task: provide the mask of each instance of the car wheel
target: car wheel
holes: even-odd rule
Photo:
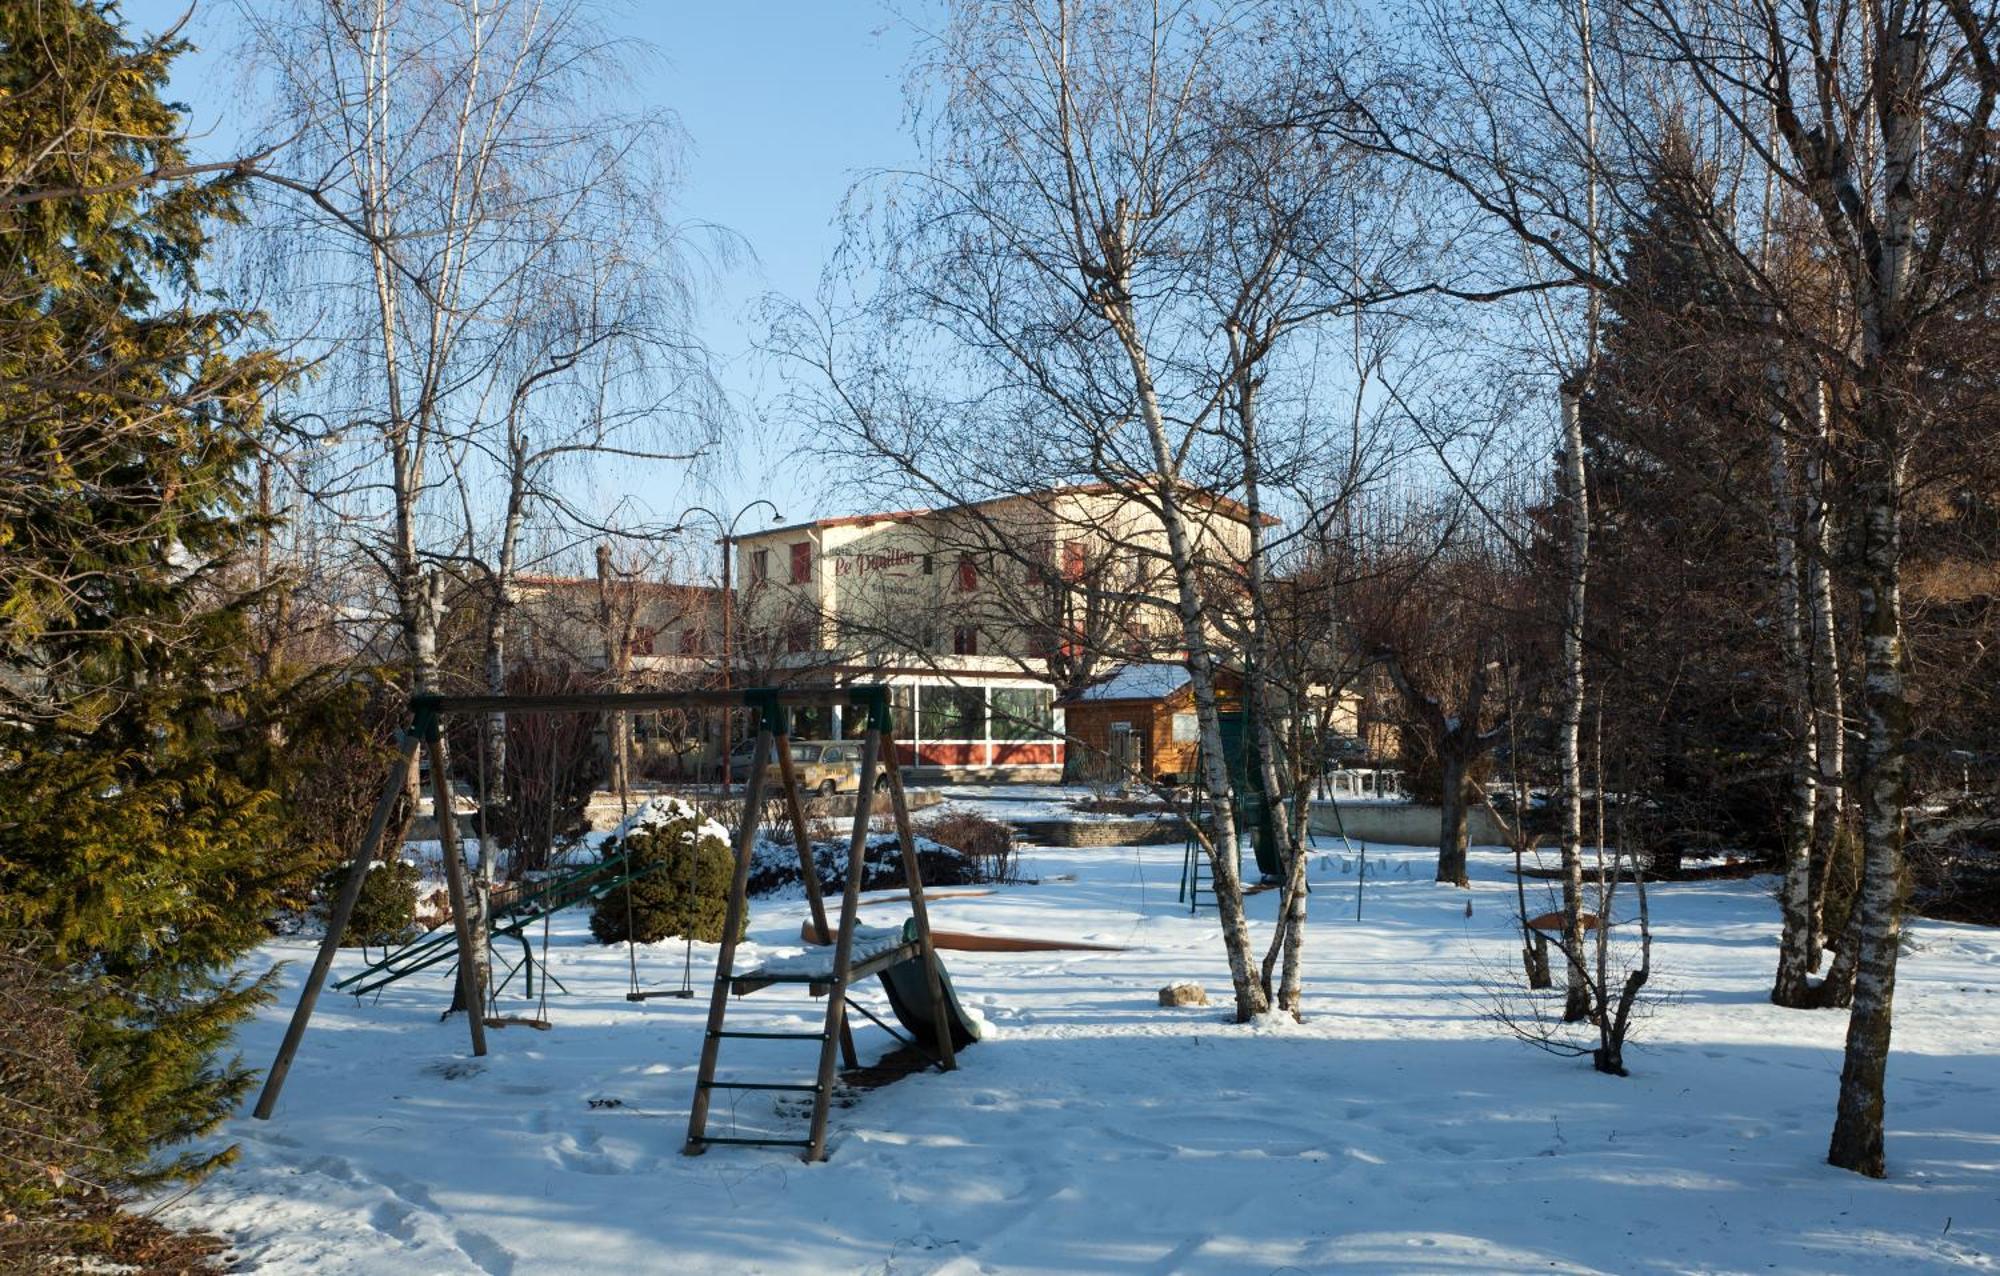
[[[837,787],[836,780],[829,778],[822,781],[819,785],[817,791],[820,797],[831,797],[835,794]]]

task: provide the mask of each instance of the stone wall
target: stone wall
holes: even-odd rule
[[[1313,802],[1309,824],[1315,837],[1333,837],[1343,830],[1351,841],[1425,847],[1437,846],[1442,813],[1439,807],[1404,802],[1342,801],[1336,806],[1328,801]],[[1507,834],[1485,809],[1477,807],[1468,811],[1468,837],[1471,845],[1507,845]]]

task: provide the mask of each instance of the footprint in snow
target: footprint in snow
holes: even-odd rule
[[[416,1240],[415,1213],[408,1205],[396,1201],[377,1204],[370,1213],[370,1225],[379,1231],[405,1243]]]

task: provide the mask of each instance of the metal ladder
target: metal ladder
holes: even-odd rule
[[[789,714],[773,697],[764,706],[735,849],[736,856],[684,1152],[697,1156],[714,1144],[797,1147],[807,1163],[826,1159],[826,1126],[834,1088],[837,1044],[850,1068],[857,1062],[846,1016],[851,983],[903,960],[923,961],[935,1013],[940,1069],[949,1071],[956,1064],[939,967],[931,937],[906,796],[895,757],[886,690],[871,699],[844,891],[830,968],[736,974],[735,961],[757,826],[765,802],[765,776],[775,752],[792,822],[813,919],[822,940],[829,934],[789,747]],[[886,773],[917,938],[854,961],[855,928],[877,772],[885,753],[889,760]],[[716,1091],[809,1093],[813,1107],[807,1138],[788,1138],[709,1135],[707,1129],[711,1100]],[[783,984],[804,985],[810,994],[827,996],[823,1027],[817,1032],[732,1029],[726,1026],[729,997]],[[789,1040],[817,1042],[817,1064],[812,1082],[717,1079],[722,1043],[732,1040]]]

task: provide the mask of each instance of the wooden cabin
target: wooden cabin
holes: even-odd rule
[[[1197,763],[1199,733],[1188,672],[1180,663],[1144,662],[1122,665],[1106,677],[1062,702],[1070,747],[1081,752],[1086,774],[1120,774],[1149,781],[1180,782],[1192,775]],[[1227,708],[1236,708],[1241,679],[1225,670],[1218,675],[1218,696]]]

